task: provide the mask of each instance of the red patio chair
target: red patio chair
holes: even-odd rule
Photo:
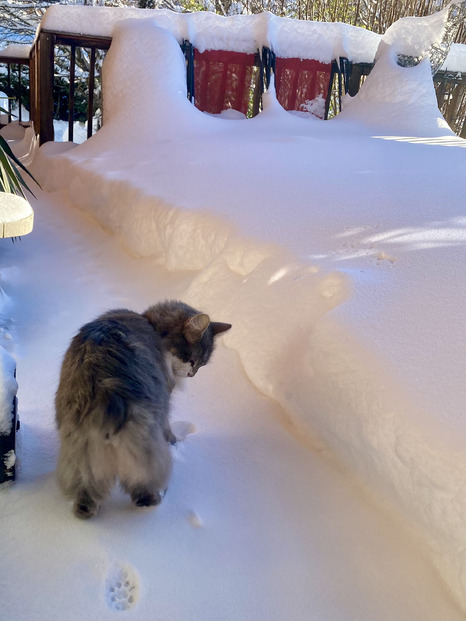
[[[233,109],[241,112],[246,115],[252,111],[253,115],[258,112],[258,103],[253,105],[257,98],[255,94],[259,62],[259,54],[219,50],[207,50],[203,52],[194,49],[194,97],[195,105],[199,110],[213,114],[217,114],[226,109]]]
[[[295,58],[283,58],[275,56],[274,63],[275,87],[278,101],[285,110],[308,110],[320,118],[327,117],[334,71],[332,63],[323,63],[315,60]]]

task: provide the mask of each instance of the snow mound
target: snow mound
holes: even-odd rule
[[[373,128],[381,127],[386,132],[391,130],[405,135],[428,136],[444,135],[452,131],[439,111],[431,74],[431,68],[428,52],[431,46],[441,40],[446,13],[443,11],[427,18],[405,18],[392,25],[382,37],[377,50],[375,64],[368,79],[364,83],[355,97],[346,96],[341,118],[351,117],[360,121]],[[401,67],[397,61],[400,54],[422,59],[415,67]]]

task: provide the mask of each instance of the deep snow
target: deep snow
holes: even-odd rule
[[[36,216],[35,230],[19,244],[2,244],[2,286],[10,297],[11,339],[2,342],[13,351],[18,367],[22,465],[16,485],[0,492],[0,619],[7,621],[115,620],[115,611],[138,621],[250,620],[389,621],[463,621],[464,615],[455,607],[419,548],[416,535],[407,531],[404,523],[384,515],[347,471],[308,444],[305,436],[292,427],[286,413],[252,387],[235,352],[219,344],[211,362],[173,396],[173,428],[182,441],[173,449],[176,467],[166,496],[158,509],[137,509],[117,490],[91,523],[77,520],[58,489],[54,473],[58,448],[54,420],[53,401],[62,355],[78,327],[107,308],[127,306],[140,311],[156,300],[167,297],[184,298],[192,279],[192,272],[166,273],[153,258],[132,258],[113,236],[104,232],[92,218],[72,207],[64,193],[42,194],[33,203]]]
[[[235,326],[222,340],[235,351],[253,384],[280,403],[297,439],[335,457],[365,485],[416,536],[456,599],[464,605],[465,540],[464,453],[465,286],[459,265],[464,264],[465,141],[454,136],[438,113],[427,60],[411,70],[396,66],[396,53],[405,53],[404,41],[383,41],[376,67],[355,99],[347,102],[342,114],[328,123],[284,113],[271,90],[265,99],[265,110],[253,120],[224,120],[201,114],[185,98],[184,62],[176,39],[150,19],[118,21],[114,13],[99,13],[114,36],[104,67],[105,126],[90,141],[76,148],[50,143],[41,148],[33,166],[47,190],[66,189],[73,203],[88,211],[135,254],[184,277],[184,298]],[[139,117],[130,123],[134,106],[126,79],[129,74],[142,99],[138,104]],[[296,463],[288,480],[297,482],[312,465]],[[404,618],[393,607],[366,618]],[[191,525],[198,524],[197,510],[189,508]],[[215,392],[222,409],[229,403]],[[235,428],[236,407],[228,424]],[[364,618],[368,608],[350,616]],[[289,514],[302,520],[294,505]],[[327,618],[324,605],[316,618]],[[416,37],[410,27],[409,47]],[[332,556],[332,569],[341,562]],[[73,14],[83,19],[90,11]]]

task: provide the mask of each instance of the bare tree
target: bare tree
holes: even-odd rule
[[[12,43],[30,43],[33,39],[38,25],[47,8],[53,3],[49,1],[35,0],[0,0],[0,43],[2,47]]]

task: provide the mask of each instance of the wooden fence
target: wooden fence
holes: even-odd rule
[[[0,62],[8,65],[29,66],[30,118],[41,143],[54,140],[54,79],[56,52],[59,46],[66,48],[69,54],[68,89],[68,139],[73,141],[73,135],[75,100],[76,54],[78,49],[87,49],[89,58],[87,89],[87,137],[92,136],[95,107],[97,53],[105,54],[111,44],[111,38],[61,33],[41,30],[32,49],[29,60],[0,57]],[[438,72],[434,77],[439,108],[454,132],[466,139],[466,73]],[[326,102],[325,119],[329,114],[330,101],[333,100],[333,109],[330,114],[337,114],[340,108],[341,98],[344,92],[354,96],[372,68],[372,64],[366,63],[355,64],[343,59],[333,61],[330,82],[325,96]],[[270,56],[267,50],[261,54],[256,54],[254,62],[259,72],[259,79],[252,80],[250,97],[252,114],[258,114],[260,98],[270,76],[271,67],[267,60]],[[186,58],[187,72],[188,98],[196,99],[194,92],[194,66],[195,62],[192,45],[185,41],[182,46]]]

